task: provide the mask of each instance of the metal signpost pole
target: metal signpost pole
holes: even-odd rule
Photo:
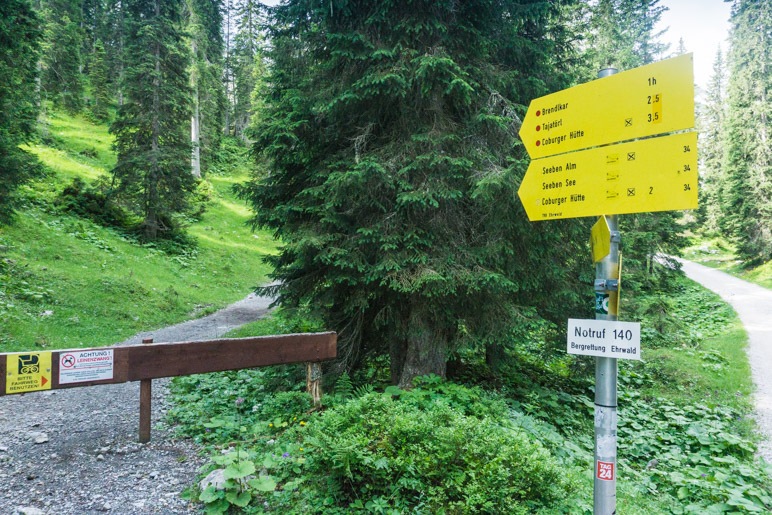
[[[617,376],[618,366],[616,358],[596,357],[596,375],[594,421],[595,434],[594,515],[611,515],[616,513],[617,438]],[[620,235],[616,215],[606,217],[611,238],[609,254],[596,265],[595,293],[596,297],[596,319],[614,321],[618,319],[620,265],[619,252]],[[597,77],[602,78],[618,73],[616,69],[609,68],[599,72]]]

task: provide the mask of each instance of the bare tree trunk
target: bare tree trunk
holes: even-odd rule
[[[192,173],[196,178],[201,178],[200,143],[200,116],[199,93],[199,81],[196,76],[195,63],[192,70],[191,80],[193,88],[193,115],[191,119],[191,134],[192,152],[191,163]],[[196,59],[197,48],[195,40],[191,42],[193,59]]]
[[[124,49],[125,41],[125,7],[123,2],[119,2],[120,7],[119,28],[120,26],[119,43],[118,76],[117,97],[118,106],[120,107],[124,105],[123,85],[124,85],[124,66],[125,54],[124,56],[125,48]]]
[[[227,107],[225,111],[225,117],[223,130],[223,134],[227,136],[230,134],[230,118],[233,105],[231,94],[232,84],[231,86],[232,66],[230,51],[231,16],[233,8],[230,0],[228,0],[226,10],[226,16],[225,47],[225,57],[224,61],[225,65],[224,75],[225,90],[227,102]]]
[[[400,380],[401,374],[404,367],[407,345],[405,340],[399,339],[395,339],[390,344],[390,364],[391,384],[398,384]]]

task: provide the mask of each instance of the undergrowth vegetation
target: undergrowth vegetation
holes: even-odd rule
[[[371,361],[369,374],[329,374],[322,409],[313,409],[304,388],[303,370],[289,366],[178,378],[173,382],[177,405],[171,415],[181,431],[212,450],[212,462],[201,471],[204,484],[191,487],[187,495],[202,502],[208,513],[414,513],[592,513],[593,413],[591,359],[568,357],[536,337],[550,332],[534,331],[534,339],[513,343],[498,375],[491,373],[474,353],[463,353],[448,382],[434,376],[422,377],[410,391],[388,386],[381,361]],[[643,360],[619,362],[619,452],[618,509],[620,513],[768,513],[772,506],[772,470],[754,458],[756,443],[750,400],[751,387],[743,336],[733,312],[714,295],[681,278],[669,300],[639,294],[624,306],[626,319],[641,320],[642,326],[659,328],[644,333]],[[291,332],[314,324],[281,310],[274,317],[241,329],[238,336]]]

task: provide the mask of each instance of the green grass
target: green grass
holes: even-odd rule
[[[688,345],[670,348],[646,349],[645,361],[642,365],[655,381],[641,389],[641,393],[647,397],[671,399],[676,402],[689,402],[692,398],[711,405],[727,405],[746,410],[750,407],[752,388],[749,365],[745,351],[748,337],[736,317],[727,325],[726,330],[716,336],[704,339],[698,346]]]
[[[712,268],[718,269],[737,277],[767,288],[772,289],[772,260],[757,267],[749,269],[743,265],[742,261],[737,258],[732,244],[721,238],[709,238],[695,239],[693,244],[683,251],[685,258]]]
[[[116,158],[110,149],[111,139],[105,126],[93,124],[84,118],[51,113],[46,144],[41,143],[28,147],[44,164],[48,172],[45,178],[25,188],[30,204],[19,215],[14,225],[0,229],[0,352],[99,346],[115,343],[140,331],[149,330],[204,315],[246,296],[256,286],[265,282],[269,269],[260,258],[275,251],[275,241],[265,233],[252,233],[246,223],[250,213],[246,206],[233,197],[232,184],[246,180],[248,171],[243,164],[211,176],[212,199],[200,220],[190,225],[188,232],[199,241],[197,247],[181,255],[170,256],[150,247],[140,246],[124,238],[119,232],[101,227],[87,220],[59,213],[52,206],[53,198],[77,176],[89,182],[106,177]]]

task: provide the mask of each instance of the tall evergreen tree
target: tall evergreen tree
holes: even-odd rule
[[[106,4],[102,23],[101,40],[104,45],[107,59],[108,77],[110,77],[111,95],[115,100],[118,106],[122,105],[124,100],[123,89],[125,74],[124,62],[126,37],[126,4],[125,0],[105,0]]]
[[[719,222],[721,215],[721,187],[725,180],[722,163],[725,141],[724,137],[726,114],[726,83],[727,79],[723,52],[719,46],[716,55],[713,67],[713,73],[706,92],[706,98],[700,112],[700,145],[699,152],[700,160],[699,164],[700,176],[700,206],[698,212],[698,220],[700,227],[709,234],[716,234],[719,230]]]
[[[190,139],[189,135],[190,103],[188,66],[189,62],[189,51],[182,38],[182,18],[183,0],[127,0],[125,4],[127,27],[124,92],[126,97],[110,130],[114,135],[118,160],[113,172],[117,185],[116,192],[132,202],[132,206],[143,216],[142,233],[145,238],[152,240],[175,228],[173,215],[186,209],[189,196],[195,186],[195,180],[190,172]]]
[[[107,64],[104,46],[101,40],[95,43],[93,53],[90,60],[89,74],[92,100],[91,105],[91,113],[94,118],[99,121],[105,121],[108,117],[108,111],[111,101]]]
[[[36,89],[37,69],[41,34],[38,28],[40,21],[27,0],[4,0],[0,5],[0,223],[8,223],[11,219],[18,200],[15,194],[19,186],[29,180],[40,172],[40,167],[35,157],[18,147],[33,136],[39,108],[39,101]]]
[[[666,7],[659,5],[660,0],[599,0],[595,5],[585,4],[581,15],[587,18],[587,34],[584,45],[586,66],[583,73],[583,81],[595,79],[597,71],[609,67],[625,70],[653,62],[664,57],[667,46],[659,41],[661,33],[654,30]]]
[[[222,29],[222,0],[188,0],[188,29],[193,59],[190,73],[193,98],[193,115],[191,119],[191,136],[193,147],[193,174],[200,177],[202,172],[208,168],[220,147],[226,107],[226,100],[224,86],[222,81],[223,69],[224,45]]]
[[[44,26],[42,89],[48,97],[72,113],[79,112],[83,107],[84,90],[83,83],[83,61],[81,52],[82,40],[80,0],[43,0],[42,7]]]
[[[264,57],[265,42],[262,27],[265,23],[263,8],[257,0],[241,0],[235,11],[236,23],[236,32],[230,57],[233,81],[232,86],[232,122],[234,136],[244,138],[246,129],[251,125],[256,107],[252,100],[259,102],[262,92],[258,89],[265,72]]]
[[[587,240],[572,222],[533,227],[527,220],[515,193],[527,163],[516,131],[528,100],[565,86],[565,71],[552,60],[555,40],[549,26],[558,14],[557,5],[525,0],[500,2],[439,0],[366,1],[321,3],[310,0],[291,0],[275,10],[269,105],[257,129],[255,149],[273,162],[270,175],[241,189],[256,207],[255,225],[273,229],[284,245],[281,252],[269,259],[281,284],[273,289],[286,308],[308,305],[340,334],[341,354],[353,366],[366,352],[389,354],[394,382],[409,386],[415,376],[432,373],[444,376],[449,352],[472,335],[479,341],[506,340],[521,305],[575,304],[568,277],[579,254],[565,242]]]
[[[739,255],[750,264],[757,264],[772,259],[772,149],[770,120],[772,116],[770,103],[772,44],[772,5],[768,2],[752,0],[736,0],[732,7],[730,36],[728,102],[726,125],[726,140],[723,166],[726,179],[722,194],[722,228],[736,244]]]

